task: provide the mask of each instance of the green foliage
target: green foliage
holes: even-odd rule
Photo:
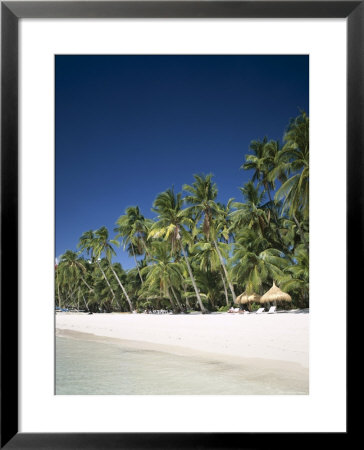
[[[257,311],[260,307],[261,309],[261,305],[258,303],[253,302],[250,306],[250,311],[253,312]]]
[[[230,306],[228,305],[224,305],[226,306],[222,306],[217,310],[220,312],[227,312],[230,308]]]
[[[302,111],[299,116],[291,120],[284,134],[283,145],[266,137],[252,141],[242,167],[252,174],[252,179],[240,188],[240,201],[230,198],[226,204],[217,201],[218,189],[212,174],[195,174],[193,184],[185,184],[182,192],[176,193],[173,187],[156,195],[152,210],[157,215],[154,220],[144,217],[138,206],[129,206],[116,222],[114,238],[110,238],[108,229],[104,226],[83,233],[78,244],[78,253],[67,249],[55,270],[55,300],[57,305],[89,311],[121,311],[153,309],[172,309],[176,312],[193,310],[228,311],[235,298],[235,291],[262,294],[268,290],[274,281],[292,297],[294,307],[308,307],[309,303],[309,117]],[[113,263],[119,244],[134,259],[135,267],[126,273],[119,263]],[[261,306],[254,303],[249,307],[254,312]]]

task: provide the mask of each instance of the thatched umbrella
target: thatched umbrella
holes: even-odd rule
[[[237,297],[236,298],[235,303],[238,304],[247,304],[249,302],[248,298],[248,294],[247,296],[246,292],[244,292]]]
[[[282,291],[276,286],[274,281],[273,280],[273,285],[260,299],[261,303],[265,303],[272,302],[274,303],[278,301],[284,301],[288,302],[292,301],[291,296],[288,294]]]
[[[248,301],[251,303],[255,302],[256,303],[260,303],[261,301],[261,296],[255,293],[252,294],[248,296]]]
[[[261,298],[258,294],[254,293],[250,295],[248,295],[245,291],[243,294],[239,295],[236,299],[236,303],[239,304],[248,304],[248,310],[251,311],[251,307],[250,304],[254,302],[255,302],[259,303]]]

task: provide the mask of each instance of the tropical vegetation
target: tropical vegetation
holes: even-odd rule
[[[274,282],[291,295],[294,307],[307,307],[309,303],[309,118],[304,111],[291,120],[284,134],[282,143],[266,138],[252,141],[241,168],[251,174],[251,180],[239,188],[240,193],[238,199],[231,198],[225,205],[217,201],[218,187],[211,174],[198,174],[177,193],[172,187],[157,195],[152,206],[153,218],[143,216],[138,206],[131,206],[116,220],[113,238],[105,226],[84,232],[78,242],[77,251],[67,250],[61,257],[55,269],[55,301],[57,306],[100,312],[168,309],[178,312],[197,310],[204,312],[226,310],[241,292],[264,294]],[[134,259],[135,267],[125,272],[118,262],[113,261],[120,246]]]

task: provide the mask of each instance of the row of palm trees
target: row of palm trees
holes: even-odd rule
[[[309,117],[302,111],[299,116],[291,120],[284,135],[283,144],[267,138],[252,141],[242,169],[251,171],[252,179],[240,189],[242,201],[231,199],[225,204],[217,202],[218,189],[212,175],[195,175],[192,184],[183,186],[182,193],[170,188],[156,196],[152,209],[156,216],[152,219],[143,216],[138,206],[129,207],[115,223],[115,238],[111,238],[106,227],[87,231],[80,237],[77,251],[66,250],[55,270],[55,292],[56,304],[61,307],[70,307],[92,311],[122,311],[167,308],[179,311],[198,309],[204,312],[230,307],[241,292],[263,294],[275,282],[292,296],[295,306],[306,307],[309,301],[308,291],[309,279]],[[120,245],[134,258],[135,268],[125,272],[119,263],[111,261]]]

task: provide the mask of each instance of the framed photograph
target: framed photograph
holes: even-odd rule
[[[354,250],[362,249],[363,43],[364,6],[361,1],[223,2],[215,1],[11,2],[1,2],[1,414],[1,446],[7,448],[241,448],[259,446],[276,436],[291,446],[290,437],[309,439],[312,433],[334,433],[347,438],[347,297],[358,284],[360,268],[351,262]]]

